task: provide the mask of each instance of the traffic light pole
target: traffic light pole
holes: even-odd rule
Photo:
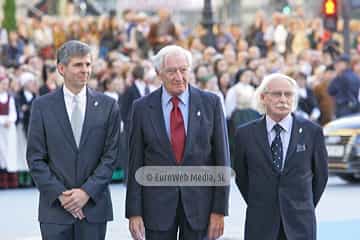
[[[349,26],[350,18],[350,13],[351,9],[350,8],[350,4],[348,0],[343,0],[341,1],[343,22],[344,23],[343,30],[344,48],[344,52],[349,55],[350,55],[350,30]]]

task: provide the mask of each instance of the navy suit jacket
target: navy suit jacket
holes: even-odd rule
[[[322,129],[317,125],[309,121],[293,115],[293,125],[284,168],[281,172],[277,170],[272,162],[272,157],[267,134],[265,116],[237,129],[235,142],[236,146],[234,164],[236,175],[236,183],[247,205],[245,232],[245,240],[259,239],[264,240],[276,240],[279,232],[279,226],[281,220],[288,239],[295,240],[316,240],[316,227],[315,208],[320,199],[326,185],[328,176],[327,165],[327,156]]]
[[[111,198],[108,186],[111,179],[114,166],[118,152],[119,142],[119,129],[120,117],[118,105],[114,100],[100,93],[87,89],[87,100],[85,117],[79,149],[76,145],[66,110],[62,87],[54,92],[37,98],[33,103],[29,131],[27,151],[27,159],[31,174],[40,192],[39,209],[39,221],[45,223],[71,224],[76,219],[62,207],[58,197],[63,191],[74,188],[81,188],[89,194],[90,198],[83,210],[88,222],[104,222],[113,219]]]
[[[142,216],[146,228],[158,231],[168,230],[174,222],[179,201],[181,201],[187,220],[194,230],[206,230],[211,212],[228,215],[228,207],[229,187],[198,187],[188,186],[184,187],[164,186],[141,186],[135,179],[135,172],[142,166],[177,166],[169,138],[166,132],[161,102],[162,87],[149,95],[134,102],[129,135],[129,172],[126,202],[126,217]],[[188,127],[187,132],[184,155],[182,166],[230,166],[229,151],[226,124],[220,100],[216,95],[202,91],[189,85],[190,94]]]
[[[132,105],[135,100],[141,97],[141,95],[138,89],[135,84],[132,84],[124,93],[121,100],[121,116],[124,123],[124,127],[125,131],[128,131],[129,121],[131,110]]]

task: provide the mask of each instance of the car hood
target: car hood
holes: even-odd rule
[[[357,115],[353,115],[335,120],[331,122],[324,126],[324,132],[325,134],[329,134],[337,132],[341,132],[346,135],[352,135],[358,133],[360,133],[360,114],[355,114]]]

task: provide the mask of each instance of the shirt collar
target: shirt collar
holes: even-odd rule
[[[139,88],[145,88],[146,85],[144,81],[143,81],[136,79],[134,82],[135,85]]]
[[[68,98],[73,99],[73,97],[76,95],[70,91],[65,85],[64,83],[63,88],[64,96]],[[85,98],[86,96],[86,87],[85,85],[77,95],[80,99],[81,100]]]
[[[274,126],[274,125],[279,124],[286,132],[290,132],[292,126],[293,118],[290,112],[288,115],[279,122],[276,122],[267,115],[265,116],[266,120],[266,126],[268,134],[271,132]]]
[[[189,85],[184,92],[178,96],[177,96],[182,104],[186,106],[188,102],[189,98]],[[167,90],[166,90],[164,86],[162,86],[162,101],[165,105],[168,104],[173,96],[169,94]]]

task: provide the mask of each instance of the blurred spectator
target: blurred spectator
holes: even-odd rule
[[[358,55],[352,59],[351,64],[352,67],[351,67],[354,72],[357,76],[360,76],[360,55]]]
[[[249,92],[251,97],[254,94],[255,90],[250,84],[254,75],[253,71],[249,69],[243,69],[245,70],[240,70],[239,74],[237,74],[236,84],[230,88],[227,94],[225,99],[226,115],[228,119],[230,119],[234,110],[235,110],[238,105],[238,101],[243,101],[237,97],[244,95],[240,93],[243,91],[248,92]],[[245,96],[247,97],[250,95],[246,94]]]
[[[149,25],[147,21],[147,15],[142,12],[137,14],[134,18],[134,20],[136,24],[131,30],[130,35],[130,43],[134,49],[137,49],[139,56],[143,59],[147,59],[149,55],[150,48],[150,44],[147,40],[150,29]]]
[[[1,52],[2,54],[1,59],[1,63],[7,67],[13,67],[20,64],[21,62],[21,58],[24,52],[24,43],[19,37],[17,32],[12,30],[9,34],[9,36],[8,43],[2,46]]]
[[[17,117],[15,103],[14,98],[8,93],[9,85],[9,78],[5,75],[0,75],[0,188],[13,188],[18,186],[18,178],[16,173],[17,169],[17,137],[15,124]]]
[[[220,52],[224,52],[225,47],[227,44],[231,44],[231,46],[235,47],[235,41],[232,36],[228,30],[228,27],[223,23],[218,23],[217,26],[217,30],[215,36],[215,45],[216,49]]]
[[[320,112],[321,112],[319,121],[321,125],[324,125],[329,122],[334,118],[334,102],[331,96],[329,95],[328,90],[329,84],[332,79],[334,79],[335,75],[335,70],[333,66],[334,65],[331,65],[327,66],[322,76],[321,80],[314,88],[314,94],[317,99],[319,106]]]
[[[228,72],[228,65],[225,59],[221,57],[217,59],[216,59],[213,64],[213,72],[216,76],[217,77],[219,78],[220,75],[226,72]]]
[[[118,38],[118,34],[121,34],[118,30],[117,22],[115,20],[115,16],[113,15],[108,16],[110,17],[103,18],[102,25],[100,28],[102,31],[100,38],[100,42],[99,57],[105,59],[110,51],[119,47],[122,43],[121,39]]]
[[[47,25],[44,19],[40,17],[36,17],[31,20],[33,20],[32,39],[39,54],[43,59],[53,59],[55,54],[53,46],[54,41],[53,40],[53,34],[51,29],[49,25]]]
[[[225,110],[224,100],[224,96],[223,95],[219,89],[218,84],[218,80],[216,76],[214,75],[208,75],[208,76],[201,78],[200,82],[199,83],[199,87],[204,90],[211,92],[217,95],[220,99],[221,105],[223,110],[224,116],[226,115]]]
[[[212,47],[210,46],[205,48],[203,54],[203,58],[201,62],[202,63],[208,65],[213,65],[213,60],[215,56],[216,52],[216,50]]]
[[[265,15],[263,11],[257,11],[255,15],[255,19],[253,24],[250,26],[249,33],[246,38],[247,42],[248,45],[253,46],[257,46],[261,52],[261,56],[265,56],[267,53],[268,48],[264,37],[264,31],[266,28],[266,24]],[[246,49],[242,49],[238,48],[239,52]]]
[[[235,140],[235,136],[236,130],[239,126],[256,119],[262,116],[254,108],[253,97],[254,99],[254,89],[247,87],[241,87],[238,85],[235,89],[236,101],[236,105],[229,119],[229,128],[228,126],[229,134],[229,138],[230,152],[232,157],[236,147],[234,144]]]
[[[205,47],[202,43],[200,39],[201,38],[196,37],[192,37],[189,41],[189,49],[192,54],[193,58],[193,65],[196,66],[202,61],[203,55],[202,53]]]
[[[342,55],[336,60],[335,64],[336,76],[331,82],[328,89],[330,95],[334,97],[335,103],[335,114],[337,118],[349,115],[360,111],[360,106],[358,96],[359,96],[360,80],[358,76],[352,70],[349,65],[350,59],[348,55]]]
[[[220,74],[218,78],[218,85],[219,89],[221,92],[224,98],[225,98],[230,87],[232,83],[232,79],[230,73],[226,72],[225,72],[221,74]]]
[[[148,37],[149,42],[153,49],[154,53],[156,53],[163,47],[167,45],[175,43],[176,40],[178,40],[178,33],[177,33],[175,25],[171,19],[169,10],[163,8],[158,11],[159,21],[151,25],[150,30]]]
[[[318,107],[317,99],[315,97],[313,92],[307,85],[307,77],[304,73],[300,72],[296,74],[295,74],[294,78],[296,81],[298,85],[298,107],[295,113],[300,115],[305,118],[313,121],[317,121],[320,116],[320,111]]]
[[[122,100],[121,116],[124,122],[124,126],[125,130],[127,130],[128,126],[131,109],[133,102],[137,99],[150,93],[150,89],[149,88],[146,84],[144,80],[144,76],[145,72],[144,67],[140,65],[136,65],[133,69],[132,71],[132,75],[133,83],[127,90],[125,90]]]
[[[43,70],[43,75],[42,73],[43,79],[43,84],[39,89],[39,95],[43,95],[53,91],[57,88],[57,84],[58,74],[55,65],[44,65]]]
[[[303,50],[308,49],[309,49],[309,41],[307,37],[306,27],[305,23],[303,19],[298,19],[294,21],[295,27],[294,25],[295,32],[293,32],[293,38],[292,42],[291,47],[293,53],[298,54],[302,52]]]
[[[20,116],[20,120],[22,121],[25,134],[26,136],[27,134],[31,111],[31,106],[36,96],[37,92],[37,81],[36,77],[33,73],[29,72],[25,72],[20,75],[20,82],[22,86],[22,88],[19,93]]]

